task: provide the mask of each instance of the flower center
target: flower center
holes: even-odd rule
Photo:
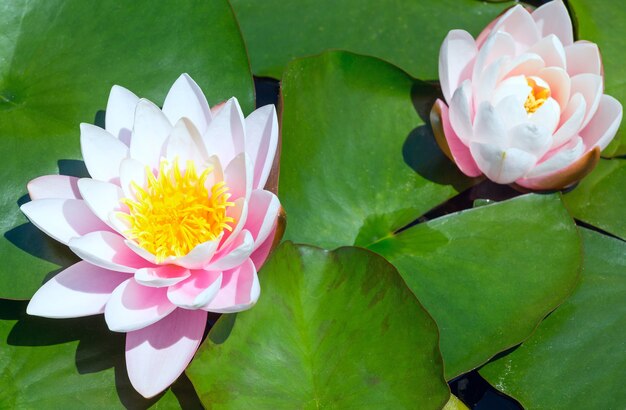
[[[129,207],[129,214],[121,214],[129,222],[130,228],[125,234],[131,239],[135,240],[142,248],[154,254],[158,263],[171,256],[179,257],[185,255],[197,245],[204,242],[217,239],[224,229],[232,231],[230,224],[234,222],[233,218],[225,215],[227,208],[235,205],[229,201],[229,189],[223,181],[214,184],[209,191],[205,184],[213,169],[209,167],[198,176],[193,161],[188,161],[185,172],[181,171],[176,159],[172,165],[162,159],[157,177],[147,168],[147,185],[143,188],[133,182],[132,187],[136,200],[126,198],[121,201]]]
[[[530,114],[535,113],[547,100],[550,96],[550,90],[537,84],[535,80],[531,78],[527,78],[527,84],[532,88],[524,104],[524,107],[527,113]]]

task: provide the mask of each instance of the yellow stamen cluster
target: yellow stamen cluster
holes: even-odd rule
[[[167,161],[163,159],[156,177],[148,167],[147,172],[147,183],[145,188],[133,183],[132,187],[136,200],[125,198],[121,202],[128,206],[129,212],[120,214],[129,224],[130,228],[125,234],[131,239],[135,240],[141,247],[155,255],[157,262],[163,262],[167,257],[174,256],[179,257],[185,255],[197,245],[204,242],[217,239],[224,230],[232,231],[233,218],[226,216],[226,210],[235,204],[229,201],[229,189],[223,181],[217,183],[208,189],[205,184],[213,168],[207,168],[199,176],[192,161],[188,161],[184,173],[180,168],[176,159],[171,166]]]
[[[550,96],[550,89],[537,85],[536,81],[531,78],[527,78],[527,83],[532,89],[528,96],[524,106],[525,109],[528,114],[531,114],[537,111],[547,100]]]

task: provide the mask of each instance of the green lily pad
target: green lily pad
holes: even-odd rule
[[[58,173],[84,175],[86,169],[80,160],[79,123],[102,122],[102,116],[111,87],[116,83],[160,104],[171,85],[181,73],[188,72],[205,91],[211,105],[236,95],[247,112],[254,107],[254,91],[244,45],[230,6],[225,0],[180,2],[173,0],[160,1],[88,2],[76,0],[3,1],[0,7],[0,130],[0,155],[3,159],[0,169],[0,222],[2,267],[0,271],[0,298],[29,299],[49,272],[70,264],[74,260],[70,253],[40,232],[21,213],[17,205],[26,201],[26,183],[39,175]]]
[[[511,200],[464,211],[417,225],[372,245],[370,249],[384,256],[396,267],[408,285],[438,324],[441,336],[440,344],[445,366],[445,377],[450,379],[479,366],[498,353],[525,340],[543,318],[569,295],[577,282],[581,262],[580,239],[575,226],[557,195],[525,195]]]
[[[248,47],[253,72],[257,75],[279,78],[288,62],[294,58],[308,56],[330,49],[342,49],[385,59],[418,78],[433,79],[438,78],[437,65],[440,45],[450,29],[464,29],[476,36],[493,19],[504,10],[516,3],[512,1],[496,4],[473,0],[441,0],[419,1],[412,0],[378,1],[347,0],[321,3],[313,0],[286,1],[278,0],[233,0],[232,3]]]
[[[605,93],[617,98],[622,104],[626,106],[626,69],[624,65],[624,50],[626,50],[626,28],[623,23],[626,19],[626,10],[620,2],[612,1],[582,0],[569,0],[570,9],[573,13],[577,28],[578,38],[597,43],[601,50],[605,79]],[[603,156],[609,157],[626,155],[626,134],[622,125],[614,140],[603,152]]]
[[[144,399],[134,391],[126,374],[124,358],[124,334],[109,332],[101,316],[97,317],[63,320],[55,320],[32,317],[25,313],[26,302],[0,300],[0,399],[0,407],[15,409],[68,409],[81,408],[98,409],[151,408],[155,409],[190,408],[201,408],[195,393],[187,378],[183,377],[164,394],[151,400]]]
[[[394,408],[440,409],[448,399],[450,393],[443,379],[436,325],[412,294],[394,268],[381,257],[360,248],[341,248],[332,252],[306,246],[298,246],[287,242],[282,244],[264,267],[260,275],[262,294],[257,305],[249,311],[220,318],[199,350],[187,372],[205,407],[213,409],[245,409]]]
[[[608,237],[586,229],[581,229],[584,244],[585,260],[580,283],[571,297],[561,306],[543,321],[533,336],[512,352],[483,367],[480,372],[492,385],[506,393],[515,397],[528,409],[622,409],[626,401],[626,392],[623,388],[623,376],[626,363],[624,344],[626,337],[626,305],[623,298],[626,293],[626,244],[622,241]]]
[[[471,185],[473,181],[463,176],[441,152],[434,140],[430,126],[424,123],[438,92],[430,85],[413,79],[402,71],[380,60],[344,52],[328,52],[319,56],[295,61],[288,67],[282,82],[283,111],[282,116],[282,145],[279,196],[289,218],[285,239],[331,248],[344,245],[365,246],[391,234]]]
[[[624,211],[626,207],[626,161],[618,159],[608,160],[602,159],[592,173],[582,180],[576,188],[564,196],[564,202],[574,217],[584,222],[597,227],[616,236],[626,239],[626,220]]]

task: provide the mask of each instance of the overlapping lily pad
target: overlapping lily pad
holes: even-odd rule
[[[443,379],[436,324],[424,310],[393,267],[381,257],[363,249],[342,248],[332,252],[306,246],[297,246],[287,242],[280,247],[263,269],[260,276],[262,295],[257,305],[249,311],[222,317],[213,328],[187,372],[205,406],[212,409],[379,408],[404,408],[439,409],[448,401],[449,391]]]
[[[480,372],[497,388],[515,397],[528,409],[622,409],[626,400],[626,392],[623,388],[623,375],[626,364],[624,344],[626,337],[626,305],[623,298],[626,293],[626,243],[583,228],[582,233],[585,251],[585,261],[580,283],[572,296],[561,306],[543,321],[533,336],[513,352],[485,366]]]
[[[605,93],[613,96],[619,100],[623,106],[626,105],[626,68],[624,64],[624,50],[626,50],[626,28],[623,23],[626,19],[626,10],[620,2],[589,0],[569,0],[570,8],[577,24],[578,38],[595,42],[599,45],[602,56],[605,79]],[[615,139],[602,153],[606,156],[620,156],[626,154],[626,134],[622,125]]]
[[[29,298],[48,273],[70,263],[72,259],[70,255],[30,224],[18,209],[18,204],[26,200],[26,183],[37,176],[58,173],[84,175],[79,146],[79,122],[101,123],[111,85],[119,84],[160,104],[171,84],[183,72],[187,72],[203,87],[212,105],[234,95],[238,97],[245,111],[249,112],[254,106],[253,86],[244,45],[230,6],[225,0],[180,2],[172,0],[165,1],[89,2],[78,0],[3,1],[0,7],[0,136],[3,141],[0,147],[0,190],[2,197],[0,204],[0,253],[2,260],[0,271],[0,298]]]
[[[283,79],[282,150],[279,195],[288,216],[286,239],[330,248],[354,244],[364,246],[389,235],[472,184],[441,152],[434,140],[431,129],[422,118],[427,117],[437,93],[430,85],[413,79],[400,70],[378,59],[341,52],[329,52],[316,57],[299,60],[291,64]]]
[[[0,301],[0,378],[0,407],[15,409],[70,409],[79,408],[100,409],[149,408],[157,409],[188,408],[200,408],[197,397],[188,380],[176,383],[173,388],[175,394],[170,390],[163,395],[151,400],[145,400],[132,388],[126,374],[124,359],[124,335],[110,332],[107,328],[102,317],[85,318],[68,320],[54,320],[31,317],[25,314],[26,302],[8,301]]]
[[[313,0],[288,1],[276,0],[255,1],[251,0],[233,0],[232,3],[249,50],[253,72],[257,75],[279,78],[290,59],[316,54],[328,49],[342,49],[385,59],[419,78],[436,79],[439,48],[448,30],[462,28],[476,35],[494,18],[505,9],[516,3],[509,1],[498,4],[491,4],[475,0],[441,0],[419,1],[412,0],[382,1],[372,1],[365,3],[361,0],[353,0],[321,3]]]
[[[480,365],[497,353],[519,343],[528,337],[545,315],[560,304],[571,292],[577,281],[581,260],[579,236],[573,222],[557,196],[527,195],[503,202],[453,214],[415,226],[371,246],[372,250],[386,257],[399,270],[406,282],[436,321],[441,333],[441,348],[444,359],[446,378],[450,379]]]
[[[589,175],[573,190],[563,197],[566,205],[574,217],[584,222],[597,227],[616,236],[626,239],[626,220],[625,216],[626,202],[626,160],[619,159],[601,160],[595,170]]]

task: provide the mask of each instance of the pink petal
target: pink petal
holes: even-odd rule
[[[528,11],[518,4],[510,9],[499,19],[497,24],[493,28],[492,33],[500,31],[509,33],[518,45],[518,50],[524,51],[524,49],[533,45],[539,41],[541,37],[539,30],[533,18]]]
[[[474,61],[478,51],[474,40],[470,34],[463,30],[451,30],[443,41],[439,56],[439,76],[442,90],[445,100],[449,103],[454,92],[464,80],[470,79]]]
[[[159,288],[142,286],[136,282],[131,278],[119,285],[113,292],[105,308],[105,319],[110,330],[118,332],[128,332],[144,328],[162,319],[174,311],[176,308],[167,298],[167,288]]]
[[[83,178],[78,181],[78,186],[86,204],[96,216],[105,223],[115,229],[120,227],[111,223],[111,215],[117,212],[128,212],[128,208],[120,201],[124,198],[124,194],[119,186],[107,182],[99,181],[87,178]]]
[[[490,180],[500,184],[509,184],[522,177],[534,166],[537,161],[536,157],[522,150],[515,148],[509,148],[505,149],[492,144],[476,143],[472,143],[470,146],[471,153],[480,169]]]
[[[173,285],[189,277],[191,274],[189,270],[185,268],[173,265],[162,265],[164,266],[142,268],[136,271],[134,275],[135,281],[141,285],[153,287],[165,287]]]
[[[238,155],[229,163],[224,171],[224,180],[229,189],[232,199],[244,198],[247,200],[250,196],[252,190],[253,178],[253,166],[248,156],[244,151]]]
[[[245,119],[246,134],[245,149],[254,164],[254,170],[253,189],[262,189],[265,185],[273,164],[278,142],[278,124],[275,107],[272,105],[267,105],[256,110]]]
[[[185,73],[180,76],[172,86],[167,95],[164,102],[162,111],[169,120],[171,124],[175,124],[184,117],[189,119],[201,134],[205,132],[212,117],[207,100],[199,86],[189,75]]]
[[[565,49],[567,61],[567,68],[568,74],[572,77],[579,74],[590,73],[602,76],[602,64],[599,50],[596,44],[588,42],[576,42]]]
[[[117,182],[119,177],[119,170],[120,162],[129,155],[129,149],[125,144],[104,130],[96,126],[82,123],[80,126],[81,133],[80,140],[83,159],[91,177],[97,180],[109,182]]]
[[[276,224],[264,242],[250,255],[250,259],[251,259],[254,265],[256,270],[259,271],[265,262],[271,251],[272,247],[275,237],[277,228],[277,224]]]
[[[88,316],[103,313],[106,304],[115,288],[128,278],[128,274],[103,269],[90,264],[85,261],[81,261],[63,270],[39,288],[28,304],[27,314],[52,318],[66,318]]]
[[[168,288],[167,293],[168,299],[174,304],[182,308],[195,310],[200,308],[210,302],[216,295],[220,289],[222,281],[222,271],[194,270],[190,277]]]
[[[222,164],[227,164],[233,160],[234,157],[245,151],[245,128],[243,115],[237,99],[233,97],[226,102],[224,106],[214,117],[203,136],[204,145],[209,155],[214,154],[218,156]]]
[[[114,85],[111,90],[106,108],[105,125],[105,129],[112,135],[128,145],[133,127],[136,106],[140,99],[132,92],[118,85]]]
[[[477,86],[482,76],[483,71],[485,71],[488,66],[500,59],[505,57],[514,58],[515,56],[515,41],[510,34],[503,32],[493,32],[487,39],[485,43],[478,52],[473,69],[471,80],[475,87]],[[473,89],[477,92],[477,87]]]
[[[559,104],[561,111],[565,110],[569,102],[570,97],[571,83],[570,77],[564,69],[556,67],[549,67],[543,69],[538,73],[538,77],[545,81],[549,86],[551,95]]]
[[[175,309],[169,316],[146,328],[128,333],[126,337],[126,364],[129,377],[132,385],[140,394],[147,398],[153,397],[165,389],[176,380],[189,364],[201,341],[206,325],[207,313],[201,310],[192,311],[181,309]]]
[[[546,65],[542,58],[536,54],[528,53],[524,53],[514,58],[506,68],[504,76],[510,77],[522,75],[527,76],[533,76],[539,73]]]
[[[165,143],[165,155],[168,161],[172,162],[178,158],[178,163],[181,169],[186,169],[186,163],[189,159],[197,165],[203,164],[208,160],[200,134],[192,122],[186,118],[181,118],[176,124]]]
[[[550,35],[542,39],[528,50],[529,53],[534,53],[541,57],[544,62],[546,67],[551,67],[551,66],[564,69],[567,67],[565,50],[560,40],[554,35]]]
[[[438,99],[435,104],[438,108],[440,112],[440,119],[445,137],[450,150],[455,162],[461,171],[466,175],[470,177],[476,177],[482,174],[471,155],[469,149],[457,136],[450,124],[448,109],[444,102]],[[439,116],[435,114],[431,116],[431,122],[439,121]],[[255,266],[259,267],[255,260]]]
[[[579,132],[586,113],[586,104],[585,100],[581,94],[577,92],[571,99],[566,109],[561,116],[561,125],[553,136],[553,142],[552,147],[555,148],[559,147],[578,135]]]
[[[31,200],[35,200],[51,198],[68,199],[82,199],[77,185],[78,179],[77,177],[62,175],[46,175],[35,178],[28,183],[27,188]]]
[[[81,237],[73,238],[69,241],[68,246],[80,257],[88,262],[106,269],[124,272],[133,273],[138,269],[151,266],[151,264],[137,255],[126,246],[124,238],[113,232],[98,231],[89,233]]]
[[[172,129],[172,126],[167,118],[156,105],[145,99],[140,99],[136,107],[133,132],[130,144],[130,157],[137,160],[143,164],[154,168],[158,168],[163,149],[164,144]]]
[[[254,240],[254,249],[257,249],[268,236],[272,230],[276,223],[280,209],[280,202],[276,195],[268,191],[262,190],[254,190],[250,198],[248,216],[244,228],[250,232]]]
[[[473,136],[473,131],[472,120],[473,114],[471,102],[471,85],[470,81],[465,81],[454,93],[449,108],[449,118],[451,127],[459,138],[464,144],[469,144]]]
[[[255,267],[251,260],[249,259],[238,267],[228,271],[223,272],[222,277],[221,287],[217,295],[206,305],[201,308],[211,312],[224,313],[232,313],[248,309],[256,303],[260,294],[260,288]]]
[[[564,46],[572,44],[573,40],[573,32],[572,23],[568,13],[567,9],[561,0],[555,0],[547,3],[536,9],[532,14],[532,16],[542,36],[545,37],[551,34],[556,35]]]
[[[38,228],[56,240],[67,245],[72,238],[79,237],[91,232],[109,229],[98,217],[94,215],[83,200],[73,199],[42,199],[23,204],[20,208],[32,223]]]
[[[221,271],[234,268],[244,262],[251,254],[255,247],[255,242],[249,231],[243,230],[231,244],[216,254],[210,264],[205,268],[208,270]]]
[[[546,176],[558,171],[566,168],[580,158],[584,153],[584,143],[580,137],[576,137],[565,145],[549,153],[529,172],[525,176],[525,178],[538,178]]]
[[[582,126],[585,127],[594,115],[598,107],[601,98],[603,94],[603,79],[601,76],[593,74],[580,74],[571,78],[571,94],[581,93],[586,102],[587,110]]]
[[[602,151],[609,144],[614,137],[621,122],[623,113],[622,106],[618,100],[608,95],[603,95],[601,99],[596,113],[586,127],[582,130],[580,134],[585,144],[587,151],[593,147],[598,146]]]

